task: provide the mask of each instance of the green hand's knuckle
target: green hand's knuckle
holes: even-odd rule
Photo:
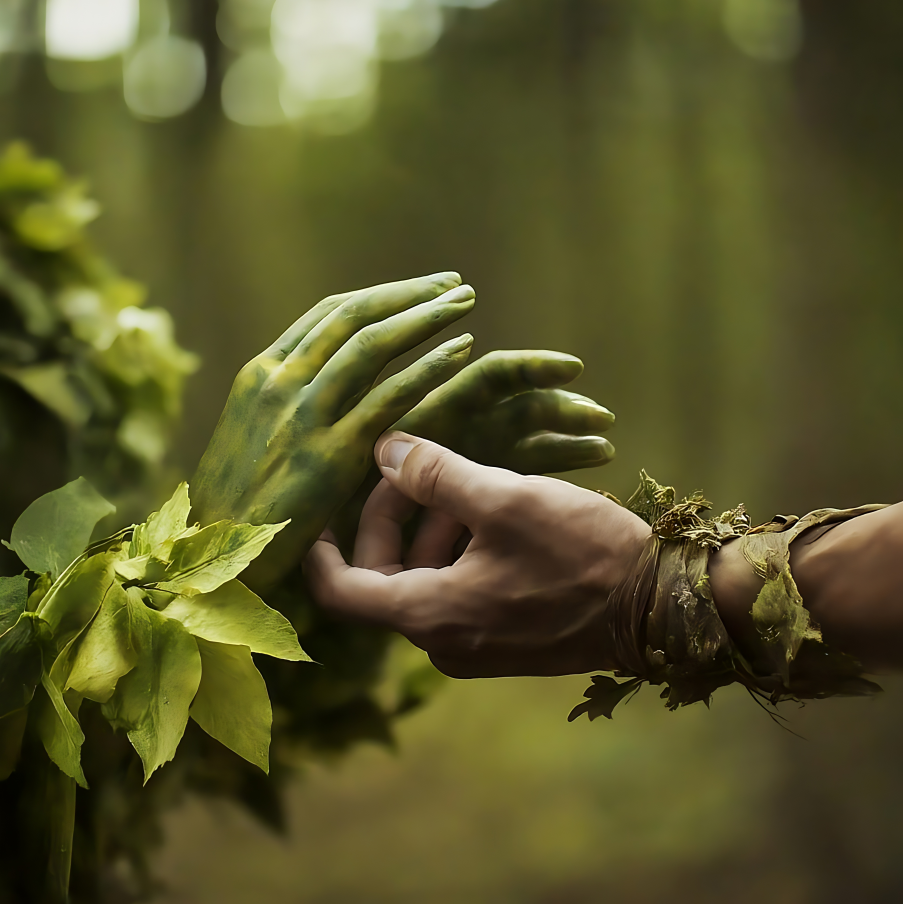
[[[376,356],[381,350],[385,342],[389,336],[389,332],[382,324],[369,326],[359,332],[356,337],[356,344],[358,353],[361,357],[370,358]]]

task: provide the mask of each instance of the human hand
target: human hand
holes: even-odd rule
[[[288,534],[295,556],[306,551],[325,526],[331,513],[351,496],[370,467],[372,446],[381,433],[466,363],[473,340],[468,334],[446,343],[371,390],[374,382],[388,363],[466,314],[474,305],[474,291],[455,273],[443,273],[326,298],[304,315],[272,345],[242,368],[236,379],[218,425],[192,482],[193,514],[204,523],[225,518],[257,524],[294,519]]]
[[[574,356],[552,351],[493,351],[474,362],[432,392],[393,427],[397,430],[422,437],[444,446],[473,461],[526,474],[539,474],[591,467],[607,463],[614,457],[614,446],[599,434],[610,428],[615,420],[613,413],[587,397],[558,388],[571,382],[583,372],[583,363]]]
[[[613,589],[632,575],[650,531],[639,517],[601,495],[552,478],[518,475],[509,471],[479,465],[429,441],[394,432],[381,438],[374,453],[384,478],[364,508],[351,567],[347,565],[328,533],[315,544],[304,566],[313,596],[327,612],[390,627],[427,651],[437,668],[454,678],[568,674],[612,667],[603,642],[611,619],[617,617],[606,604]],[[401,526],[420,504],[428,509],[406,559],[402,564]],[[463,554],[456,559],[455,547],[468,531],[473,535]]]

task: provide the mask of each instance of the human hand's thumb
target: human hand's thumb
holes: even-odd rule
[[[404,433],[394,431],[383,435],[376,444],[374,453],[377,464],[384,477],[403,494],[423,506],[440,509],[471,528],[481,513],[493,510],[512,491],[514,483],[522,479],[511,471],[479,465],[433,442]]]

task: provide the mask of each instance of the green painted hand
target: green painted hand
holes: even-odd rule
[[[473,290],[455,273],[443,273],[326,298],[304,315],[269,348],[249,362],[238,374],[215,433],[192,481],[193,517],[206,524],[223,518],[258,524],[293,520],[280,545],[294,560],[303,555],[323,530],[332,512],[351,497],[373,464],[372,451],[377,437],[465,364],[473,341],[469,334],[442,345],[374,388],[374,383],[386,365],[468,313],[475,303]]]
[[[542,474],[603,465],[614,457],[614,446],[600,434],[614,424],[614,414],[587,397],[556,388],[569,383],[582,373],[583,363],[576,357],[551,351],[494,351],[475,361],[430,394],[395,425],[395,429],[434,441],[480,464],[512,470],[524,474]],[[329,526],[341,548],[351,551],[364,504],[382,476],[374,463],[368,476],[350,501],[338,511]]]
[[[481,464],[505,468],[525,474],[551,473],[606,464],[614,457],[614,448],[608,440],[598,435],[611,427],[615,419],[612,413],[589,398],[557,388],[573,381],[584,369],[580,359],[555,351],[492,351],[434,390],[394,426],[397,430],[427,438]]]

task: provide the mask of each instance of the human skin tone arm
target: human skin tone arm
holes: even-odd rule
[[[803,534],[789,546],[791,571],[805,605],[829,646],[854,656],[870,671],[891,671],[903,668],[903,502],[842,522],[823,532],[817,529]],[[729,633],[742,649],[754,654],[757,640],[749,611],[762,584],[742,555],[737,541],[731,541],[710,558],[709,569],[713,595],[721,617]]]
[[[612,589],[632,575],[650,528],[637,516],[600,495],[549,478],[520,476],[503,470],[482,467],[436,445],[399,434],[389,434],[376,445],[376,456],[384,479],[365,506],[352,564],[348,566],[328,536],[315,545],[305,565],[314,596],[328,611],[394,628],[427,651],[439,669],[454,677],[565,674],[611,668],[611,652],[599,648],[600,626],[610,614],[605,606]],[[899,505],[840,524],[807,543],[805,534],[791,545],[791,566],[804,601],[830,645],[860,658],[868,669],[903,668],[903,506]],[[711,557],[712,595],[729,632],[743,649],[753,650],[756,640],[749,612],[761,584],[733,541]],[[402,561],[401,526],[419,503],[428,511],[406,559]],[[455,548],[466,529],[474,536],[459,558]]]

